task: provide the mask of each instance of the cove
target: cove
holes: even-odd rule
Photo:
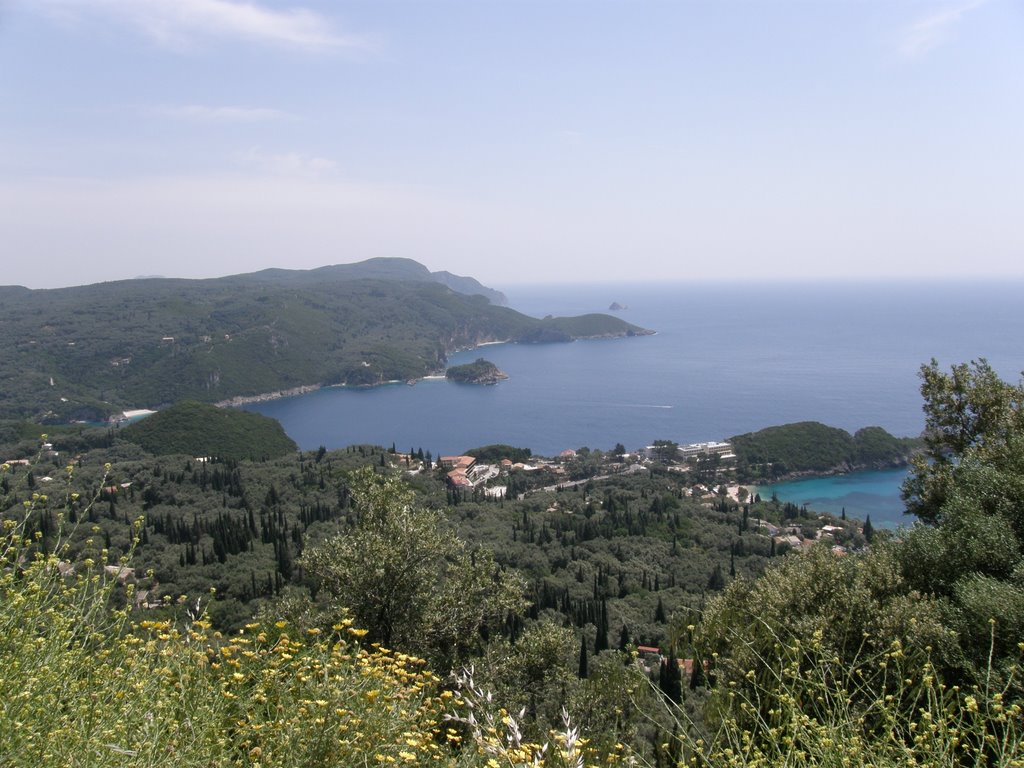
[[[864,471],[840,475],[796,480],[774,484],[756,486],[756,491],[764,499],[769,499],[774,492],[781,501],[808,507],[812,511],[828,513],[839,516],[844,508],[848,518],[865,519],[870,514],[872,525],[877,528],[893,528],[911,525],[916,518],[904,514],[904,505],[900,497],[900,486],[909,473],[905,467],[898,469]]]

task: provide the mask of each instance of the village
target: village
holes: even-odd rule
[[[505,456],[489,464],[471,455],[440,456],[431,468],[418,454],[394,453],[394,463],[411,475],[433,470],[443,474],[447,486],[457,498],[501,500],[512,495],[521,499],[533,493],[563,491],[618,475],[646,472],[659,468],[670,473],[689,474],[694,482],[682,492],[690,498],[699,500],[709,507],[726,499],[741,506],[761,500],[756,486],[742,485],[731,481],[735,469],[736,455],[730,443],[718,441],[678,444],[671,441],[660,440],[633,452],[619,451],[603,452],[586,449],[565,449],[555,457],[530,456],[528,461],[515,461]],[[752,529],[771,539],[773,550],[780,554],[792,550],[801,550],[819,543],[828,544],[835,555],[842,556],[849,552],[848,542],[871,536],[870,521],[866,525],[834,524],[830,516],[817,514],[811,522],[805,519],[774,522],[751,515],[748,522]],[[512,476],[530,479],[510,490]],[[554,501],[547,512],[559,511],[559,504]]]
[[[713,441],[679,445],[670,441],[660,440],[632,452],[619,447],[605,452],[585,448],[564,450],[554,457],[532,456],[528,450],[501,446],[489,446],[460,455],[443,455],[435,460],[421,452],[400,453],[392,449],[381,454],[382,461],[410,476],[427,475],[442,481],[449,492],[449,503],[455,505],[467,501],[501,501],[543,494],[541,509],[549,515],[572,515],[579,502],[568,503],[560,494],[566,491],[582,491],[584,503],[601,507],[602,499],[590,493],[593,483],[614,477],[666,473],[683,479],[678,491],[680,498],[687,497],[710,509],[742,509],[744,530],[761,537],[773,555],[805,549],[817,543],[826,544],[837,557],[847,554],[849,545],[862,546],[869,532],[854,522],[839,521],[804,510],[787,518],[797,507],[772,500],[765,518],[757,486],[747,486],[735,483],[736,455],[730,443]],[[132,491],[132,481],[123,480],[102,486],[98,499],[113,506],[116,500]],[[135,589],[134,606],[144,609],[159,609],[165,605],[155,588]],[[136,581],[135,569],[122,565],[106,564],[105,573],[122,584]],[[640,647],[640,660],[650,663],[661,653],[654,647]],[[55,462],[59,455],[50,442],[41,445],[41,457]],[[10,467],[29,468],[32,460],[12,457],[3,462]],[[44,487],[55,479],[49,475],[27,474]],[[210,456],[192,456],[191,463],[198,467],[214,461]],[[687,680],[693,672],[688,660],[680,659],[681,669]]]

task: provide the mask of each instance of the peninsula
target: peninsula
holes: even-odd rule
[[[500,305],[505,297],[471,278],[431,271],[411,259],[376,259],[309,270],[278,269],[204,280],[145,278],[52,290],[0,287],[0,378],[5,382],[0,417],[50,424],[103,421],[128,409],[155,409],[186,400],[210,403],[245,402],[330,386],[369,386],[417,379],[443,372],[450,354],[491,342],[545,343],[644,335],[652,332],[605,314],[537,319]]]

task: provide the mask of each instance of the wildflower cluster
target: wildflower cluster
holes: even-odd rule
[[[525,710],[514,716],[495,702],[491,693],[485,690],[474,681],[474,670],[470,666],[454,677],[459,695],[453,701],[452,711],[445,715],[445,719],[454,726],[447,729],[447,739],[460,743],[465,733],[479,756],[485,757],[489,768],[581,768],[598,765],[634,765],[635,761],[622,744],[616,744],[612,752],[603,756],[590,746],[589,740],[581,735],[579,727],[573,725],[568,711],[562,709],[562,727],[549,732],[547,740],[542,743],[526,740],[520,724],[525,714]]]
[[[455,765],[455,752],[444,738],[442,715],[452,698],[422,660],[378,645],[364,646],[359,639],[367,633],[344,617],[330,631],[302,630],[284,622],[251,624],[231,637],[215,632],[199,607],[177,618],[131,622],[131,585],[122,585],[106,566],[106,553],[100,550],[73,564],[61,559],[66,547],[42,548],[30,531],[52,501],[38,496],[4,513],[0,557],[0,766],[94,765],[105,766],[273,765],[278,766]]]
[[[822,646],[814,635],[807,643],[796,640],[776,646],[776,654],[742,674],[727,675],[713,695],[708,713],[717,718],[711,731],[698,734],[692,723],[686,723],[677,736],[676,750],[689,765],[720,766],[834,765],[839,766],[947,766],[976,765],[1024,766],[1024,735],[1021,705],[1004,703],[1006,692],[974,688],[968,693],[955,686],[946,686],[931,662],[909,663],[898,640],[883,653],[856,659],[853,663],[839,664],[839,657]]]
[[[71,765],[87,754],[91,765],[210,765],[340,766],[360,764],[451,764],[452,755],[443,738],[441,715],[449,700],[422,660],[378,646],[362,647],[356,631],[342,622],[328,637],[315,632],[300,633],[287,625],[251,625],[230,638],[213,631],[202,615],[182,627],[166,620],[127,625],[96,622],[85,612],[88,580],[84,575],[67,584],[43,563],[14,576],[10,569],[0,577],[0,657],[0,697],[6,712],[0,720],[0,765]]]

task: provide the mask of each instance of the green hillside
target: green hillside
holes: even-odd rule
[[[912,451],[920,444],[917,440],[892,436],[880,427],[870,427],[859,430],[853,435],[841,429],[814,422],[800,422],[792,424],[771,427],[752,433],[747,433],[729,438],[737,456],[738,472],[742,480],[782,476],[788,473],[842,471],[864,468],[880,468],[908,464]]]
[[[494,478],[490,491],[454,489],[430,456],[363,446],[285,455],[261,461],[150,454],[108,429],[40,436],[33,459],[0,464],[0,703],[0,765],[74,765],[82,754],[104,766],[262,765],[342,767],[351,765],[578,766],[1012,766],[1024,764],[1020,638],[1024,633],[1024,562],[1020,511],[1024,506],[1024,387],[1005,384],[984,361],[943,373],[935,362],[921,369],[928,439],[903,489],[908,510],[927,523],[895,535],[775,500],[739,500],[695,488],[695,473],[626,467],[615,452],[582,449],[573,457]],[[903,442],[875,427],[850,434],[812,422],[743,435],[774,462],[783,450],[791,459],[884,458]],[[184,433],[200,433],[213,415],[208,406],[189,404],[166,410]],[[493,444],[473,452],[496,460],[516,450]],[[27,455],[20,444],[0,446],[2,455]],[[817,456],[802,442],[822,439]]]
[[[644,330],[610,317],[540,320],[491,303],[486,296],[458,293],[434,279],[424,267],[406,259],[379,259],[306,271],[275,270],[208,280],[140,279],[53,290],[3,289],[0,294],[0,378],[5,396],[0,404],[0,417],[49,423],[101,420],[126,408],[155,408],[184,400],[216,402],[313,385],[342,384],[361,386],[420,377],[442,369],[449,353],[487,341],[566,341],[579,337],[640,334]],[[480,285],[470,278],[444,277],[466,291]]]
[[[169,407],[121,430],[119,435],[124,439],[137,444],[153,455],[184,454],[199,457],[217,457],[224,460],[269,459],[287,455],[297,450],[297,445],[286,435],[279,422],[260,414],[239,410],[218,408],[207,404],[187,401]]]

